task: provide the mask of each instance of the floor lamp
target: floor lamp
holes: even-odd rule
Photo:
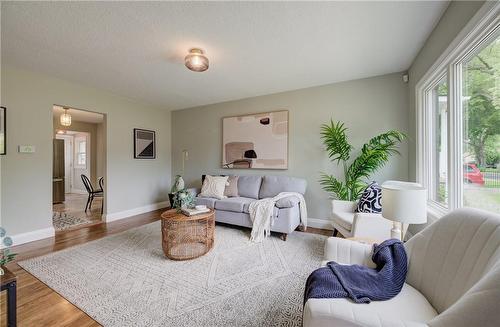
[[[419,184],[415,183],[396,181],[387,181],[381,185],[382,191],[381,201],[382,205],[382,216],[387,219],[393,221],[393,227],[391,231],[391,238],[403,240],[404,236],[400,228],[400,224],[402,225],[406,223],[411,224],[422,224],[427,222],[427,190]]]
[[[183,150],[182,153],[182,175],[184,175],[185,169],[185,162],[188,161],[189,157],[189,153],[188,150]]]

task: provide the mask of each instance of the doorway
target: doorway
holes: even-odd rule
[[[106,133],[105,115],[84,110],[54,105],[53,110],[53,130],[54,134],[53,159],[53,224],[56,232],[75,229],[101,223],[105,207],[106,193],[105,183],[106,167]]]
[[[92,149],[91,134],[87,132],[67,131],[63,134],[56,134],[56,139],[63,140],[64,144],[64,169],[65,193],[86,194],[86,189],[80,177],[83,174],[87,176],[93,176],[91,161],[91,157]]]

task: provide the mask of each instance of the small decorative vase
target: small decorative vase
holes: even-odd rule
[[[169,193],[168,195],[170,206],[173,207],[174,199],[174,195],[176,194],[172,193]]]

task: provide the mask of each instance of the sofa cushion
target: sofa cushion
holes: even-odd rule
[[[294,196],[287,196],[289,197],[282,198],[277,201],[276,202],[275,206],[281,209],[282,208],[291,208],[299,204],[300,201],[298,197]]]
[[[237,197],[239,196],[238,191],[238,182],[239,176],[229,176],[228,178],[228,182],[225,188],[224,192],[224,196],[229,197]]]
[[[381,201],[382,189],[375,180],[367,186],[362,195],[358,203],[356,208],[356,212],[369,213],[381,213],[382,211]]]
[[[200,195],[204,197],[209,197],[214,198],[221,199],[225,198],[224,193],[228,178],[228,176],[215,176],[207,175],[203,183]]]
[[[196,197],[195,200],[195,205],[205,205],[210,208],[214,209],[215,205],[215,202],[218,200],[214,198],[204,197]]]
[[[273,197],[282,192],[296,192],[301,194],[305,194],[307,184],[306,180],[298,178],[285,176],[264,176],[263,179],[259,194],[259,199]]]
[[[238,181],[238,192],[240,197],[243,197],[257,199],[259,198],[259,192],[261,185],[262,181],[262,177],[260,176],[239,176]]]
[[[248,211],[248,207],[250,203],[256,201],[256,199],[241,197],[234,197],[225,199],[215,201],[215,209],[219,210],[237,212],[241,213],[244,212],[245,206]]]

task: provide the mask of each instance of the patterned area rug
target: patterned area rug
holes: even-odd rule
[[[44,256],[20,262],[22,267],[105,326],[301,326],[303,293],[307,276],[321,264],[325,236],[296,232],[291,234],[285,242],[274,236],[259,244],[248,242],[250,231],[217,225],[214,249],[202,257],[187,261],[173,261],[164,257],[161,245],[160,223],[156,222],[138,228]]]
[[[92,220],[88,218],[75,215],[71,213],[61,212],[53,212],[53,225],[56,231],[66,230],[78,225],[86,224],[92,222]]]

